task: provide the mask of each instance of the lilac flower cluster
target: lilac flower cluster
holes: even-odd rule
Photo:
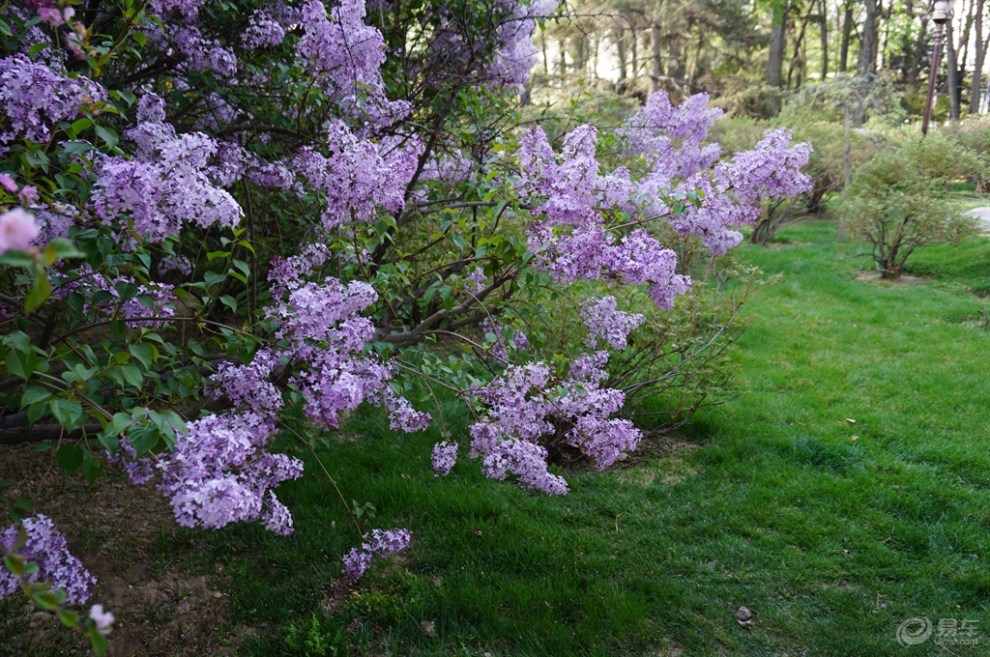
[[[248,27],[242,37],[242,43],[246,49],[253,50],[275,47],[281,44],[285,37],[286,31],[282,24],[278,21],[272,13],[266,10],[257,10],[251,16]]]
[[[158,282],[140,283],[127,275],[118,275],[111,278],[93,269],[85,264],[76,270],[76,278],[67,281],[60,287],[60,294],[75,290],[82,290],[89,299],[98,290],[107,292],[111,298],[97,303],[87,302],[84,311],[103,317],[115,317],[124,318],[148,326],[160,327],[168,323],[168,319],[175,316],[174,306],[176,299],[173,293],[174,286]],[[127,286],[134,286],[136,293],[122,302],[122,289]]]
[[[530,363],[521,366],[511,365],[489,385],[476,389],[475,394],[486,410],[481,418],[470,426],[470,455],[481,458],[484,476],[500,480],[514,475],[521,487],[559,495],[568,493],[565,479],[548,471],[549,453],[545,445],[557,441],[576,449],[592,460],[599,469],[607,468],[624,454],[635,450],[641,439],[641,432],[628,420],[611,417],[621,409],[625,398],[621,390],[602,387],[609,355],[605,350],[578,356],[565,372],[556,372],[546,363]],[[605,297],[585,306],[582,313],[588,332],[587,344],[593,348],[602,340],[618,350],[626,346],[629,333],[643,321],[643,317],[618,311],[614,297]],[[447,474],[457,461],[457,443],[443,442],[434,446],[432,460],[434,470],[438,477]]]
[[[161,456],[157,466],[160,477],[159,489],[169,500],[179,525],[217,528],[235,522],[260,520],[267,529],[283,536],[292,533],[292,516],[272,490],[282,482],[302,476],[302,462],[289,456],[266,451],[283,405],[282,392],[273,382],[283,368],[292,367],[291,384],[304,398],[304,410],[311,421],[322,427],[338,427],[340,414],[368,401],[385,405],[390,411],[392,428],[411,432],[423,429],[431,416],[417,411],[387,387],[394,371],[379,360],[362,352],[375,331],[370,319],[357,315],[378,299],[371,286],[356,281],[345,286],[333,277],[316,284],[302,279],[327,256],[323,248],[313,248],[301,255],[276,263],[272,276],[275,289],[286,296],[265,310],[268,316],[279,321],[276,346],[259,350],[249,364],[222,363],[212,379],[209,394],[215,398],[225,397],[233,407],[227,414],[206,416],[189,424],[187,431],[178,435],[174,451]],[[124,465],[133,478],[144,479],[148,471],[142,459],[123,458]]]
[[[715,255],[722,255],[740,242],[743,236],[731,227],[754,222],[758,218],[762,200],[772,196],[793,196],[808,189],[811,180],[799,170],[807,163],[811,148],[808,144],[790,145],[790,133],[785,130],[772,131],[753,150],[735,154],[732,160],[719,162],[721,151],[717,144],[705,144],[710,126],[722,115],[720,110],[708,108],[708,95],[700,94],[690,97],[679,107],[672,106],[665,91],[651,95],[644,107],[628,119],[620,132],[627,140],[630,151],[644,156],[651,170],[636,184],[633,203],[645,216],[665,217],[677,233],[698,236],[706,248]],[[663,197],[686,199],[700,191],[701,203],[687,203],[684,212],[674,215]]]
[[[332,121],[328,127],[328,157],[309,147],[302,148],[294,160],[295,167],[312,188],[320,192],[326,200],[327,208],[322,217],[322,225],[328,230],[354,220],[368,222],[374,221],[376,208],[381,207],[391,212],[399,211],[405,203],[405,190],[416,170],[423,143],[417,138],[400,141],[394,138],[377,142],[357,137],[340,121]]]
[[[158,488],[169,500],[178,524],[189,527],[219,528],[235,522],[261,520],[268,529],[279,535],[292,534],[292,517],[271,490],[284,481],[301,477],[303,469],[302,462],[286,455],[268,452],[264,449],[275,431],[274,417],[263,413],[231,411],[225,414],[208,416],[189,424],[187,432],[178,434],[174,451],[161,456],[158,467],[161,479]]]
[[[330,98],[351,107],[353,115],[361,117],[371,126],[382,126],[398,120],[408,113],[410,106],[406,101],[386,101],[380,69],[386,58],[384,38],[378,29],[365,23],[366,8],[364,0],[341,0],[328,17],[324,3],[317,0],[308,0],[302,7],[300,25],[304,32],[297,45],[297,54],[303,66],[318,80],[324,91]]]
[[[352,581],[356,581],[362,577],[370,566],[374,557],[385,558],[400,551],[407,549],[411,542],[413,536],[408,529],[400,529],[384,530],[376,529],[364,535],[362,544],[358,547],[352,548],[343,558],[344,567],[342,573]]]
[[[586,345],[590,348],[596,348],[600,342],[605,342],[614,349],[620,350],[626,347],[629,333],[640,325],[645,319],[644,315],[627,313],[617,310],[617,302],[613,296],[605,296],[599,299],[586,302],[581,311],[581,316],[588,330]]]
[[[57,238],[68,238],[70,229],[76,224],[80,214],[75,207],[60,202],[49,204],[42,204],[32,209],[40,229],[40,233],[35,243],[40,245]]]
[[[441,477],[446,476],[451,470],[456,463],[458,456],[458,447],[457,443],[447,441],[443,441],[435,444],[432,450],[431,463],[436,476]]]
[[[229,48],[223,45],[217,40],[206,37],[195,25],[187,24],[177,27],[169,33],[170,40],[176,50],[185,58],[183,67],[191,71],[211,71],[220,79],[232,79],[238,72],[238,60],[236,54]]]
[[[240,221],[242,210],[230,194],[215,184],[208,175],[210,158],[217,152],[217,142],[201,133],[177,135],[171,125],[160,121],[163,113],[157,99],[143,100],[139,112],[145,120],[126,133],[138,147],[133,160],[112,156],[104,157],[99,166],[92,196],[93,209],[97,217],[108,223],[129,220],[137,233],[152,241],[160,241],[171,235],[177,234],[186,222],[206,227],[216,223],[230,228]]]
[[[560,0],[497,0],[492,14],[503,17],[497,28],[498,46],[493,60],[482,73],[482,78],[496,85],[511,89],[521,90],[529,80],[530,72],[535,64],[537,49],[533,41],[533,36],[539,19],[551,16],[560,4]]]
[[[21,138],[37,142],[46,142],[51,138],[53,129],[58,122],[75,118],[89,106],[106,99],[106,92],[100,85],[85,77],[71,77],[63,70],[56,71],[44,64],[34,62],[22,53],[0,59],[0,111],[6,118],[7,129],[0,131],[0,155],[4,152],[6,145]]]
[[[188,22],[195,21],[202,6],[206,4],[207,0],[151,0],[150,5],[150,9],[157,15],[161,17],[167,17],[170,13],[174,12],[181,18]]]
[[[41,513],[25,519],[20,523],[27,535],[27,540],[17,553],[23,557],[37,564],[39,569],[34,573],[26,576],[30,582],[50,581],[53,588],[65,591],[67,602],[72,605],[83,605],[90,597],[92,587],[97,581],[75,556],[69,552],[67,541],[50,518]],[[13,552],[19,540],[19,529],[16,523],[0,532],[0,552]],[[4,568],[0,568],[0,600],[15,592],[20,584],[18,578]]]
[[[482,323],[482,329],[486,335],[490,334],[494,336],[494,341],[490,349],[489,353],[501,362],[508,362],[509,358],[508,348],[510,347],[515,350],[524,350],[530,347],[529,340],[524,333],[513,327],[502,324],[492,317],[487,317]]]

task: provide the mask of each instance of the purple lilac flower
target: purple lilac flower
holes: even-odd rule
[[[108,635],[115,621],[115,617],[113,613],[105,610],[102,604],[94,604],[90,610],[89,617],[95,624],[99,634]]]
[[[390,555],[408,548],[412,539],[412,533],[406,529],[398,529],[386,530],[374,529],[362,537],[362,544],[358,547],[352,548],[343,558],[344,567],[343,572],[351,581],[356,581],[362,577],[369,567],[374,557],[385,558]]]
[[[9,129],[0,132],[0,148],[19,138],[45,143],[51,136],[51,131],[59,121],[75,119],[86,106],[106,99],[106,92],[100,85],[82,76],[73,78],[63,71],[57,71],[43,64],[32,62],[25,54],[16,54],[0,59],[0,112],[6,115]]]
[[[626,347],[629,333],[641,324],[645,319],[644,315],[626,313],[618,310],[615,298],[611,296],[606,296],[599,299],[586,302],[581,311],[581,316],[588,330],[586,345],[590,348],[596,348],[600,342],[604,341],[614,349],[622,349]]]
[[[69,552],[67,541],[48,516],[40,514],[24,519],[21,524],[27,535],[27,541],[17,553],[38,565],[38,571],[25,577],[31,582],[50,581],[53,589],[65,590],[67,602],[72,605],[82,605],[90,598],[91,588],[96,582],[95,578],[87,571],[80,561]],[[12,593],[18,588],[18,578],[5,569],[0,569],[0,600]],[[18,540],[19,532],[16,523],[0,533],[0,550],[7,552],[13,551]]]
[[[438,442],[433,446],[431,461],[434,472],[437,477],[442,477],[447,475],[456,463],[458,455],[458,446],[456,442]]]

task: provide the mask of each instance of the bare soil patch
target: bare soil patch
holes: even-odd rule
[[[115,614],[117,623],[110,637],[110,657],[188,657],[237,655],[237,639],[251,632],[229,629],[227,621],[229,598],[223,589],[223,578],[217,574],[189,573],[174,563],[193,563],[185,553],[180,559],[156,558],[174,537],[177,528],[167,503],[152,487],[135,487],[118,472],[107,472],[90,486],[80,475],[68,476],[54,463],[50,452],[39,453],[29,445],[0,447],[0,477],[11,485],[1,493],[8,508],[17,498],[29,499],[35,512],[50,516],[67,538],[71,550],[98,580],[90,604],[101,603]],[[90,655],[88,644],[61,628],[56,620],[15,596],[0,605],[0,655]]]
[[[935,279],[931,277],[921,277],[908,274],[902,274],[898,279],[882,279],[880,272],[873,271],[869,272],[861,272],[856,275],[856,280],[891,286],[912,285],[932,283]]]

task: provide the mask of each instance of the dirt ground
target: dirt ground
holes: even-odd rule
[[[50,452],[38,453],[30,445],[0,446],[0,478],[10,485],[1,492],[6,509],[20,497],[31,501],[34,512],[49,515],[65,535],[71,550],[98,580],[90,604],[101,603],[116,615],[116,623],[110,638],[110,657],[188,657],[237,655],[236,646],[251,633],[246,629],[230,629],[227,622],[228,596],[222,589],[222,573],[186,573],[174,563],[189,563],[188,555],[163,560],[157,547],[175,535],[176,526],[166,502],[153,488],[132,486],[120,473],[108,472],[89,486],[80,475],[68,476],[55,465]],[[90,655],[88,642],[61,628],[56,620],[15,595],[0,605],[0,656]]]

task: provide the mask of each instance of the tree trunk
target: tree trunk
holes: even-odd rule
[[[790,0],[774,5],[769,56],[766,74],[766,83],[773,87],[781,87],[783,80],[783,64],[786,48],[786,35],[788,16],[790,9]]]
[[[915,41],[913,55],[909,64],[910,67],[907,81],[909,85],[913,87],[917,86],[919,77],[926,68],[927,64],[928,42],[924,35],[927,35],[929,30],[929,21],[927,13],[922,16],[921,27],[919,38]]]
[[[619,75],[618,79],[620,83],[627,79],[627,56],[625,40],[625,34],[624,29],[620,26],[615,26],[613,33],[616,45],[619,68]]]
[[[562,85],[566,82],[566,60],[567,44],[565,39],[561,37],[558,40],[559,55],[558,66],[558,72],[559,80]]]
[[[829,71],[829,48],[828,33],[827,0],[820,0],[819,7],[819,18],[821,57],[821,80],[827,79]]]
[[[654,92],[660,89],[660,82],[662,74],[661,51],[661,43],[662,39],[661,30],[659,19],[654,19],[651,25],[651,70],[650,89]]]
[[[863,4],[865,8],[865,15],[863,27],[863,33],[857,68],[860,75],[866,76],[876,73],[876,57],[878,42],[877,34],[878,0],[865,0]]]
[[[955,31],[951,20],[945,24],[945,38],[948,74],[947,77],[947,92],[949,101],[950,113],[950,118],[957,121],[960,117],[960,93],[958,75],[957,50],[955,44]]]
[[[805,38],[807,27],[811,19],[814,8],[813,3],[809,8],[801,23],[801,26],[794,43],[793,54],[789,66],[787,78],[787,88],[800,88],[803,82],[806,61],[805,56]],[[792,87],[792,80],[795,72],[797,76]]]
[[[974,44],[976,49],[973,75],[971,85],[970,113],[975,114],[980,112],[982,96],[982,73],[985,61],[986,49],[983,32],[983,16],[985,8],[985,0],[977,0],[976,4],[974,26],[975,37]]]
[[[839,72],[844,73],[848,71],[848,57],[853,25],[853,9],[847,1],[844,9],[841,40],[840,47]]]

